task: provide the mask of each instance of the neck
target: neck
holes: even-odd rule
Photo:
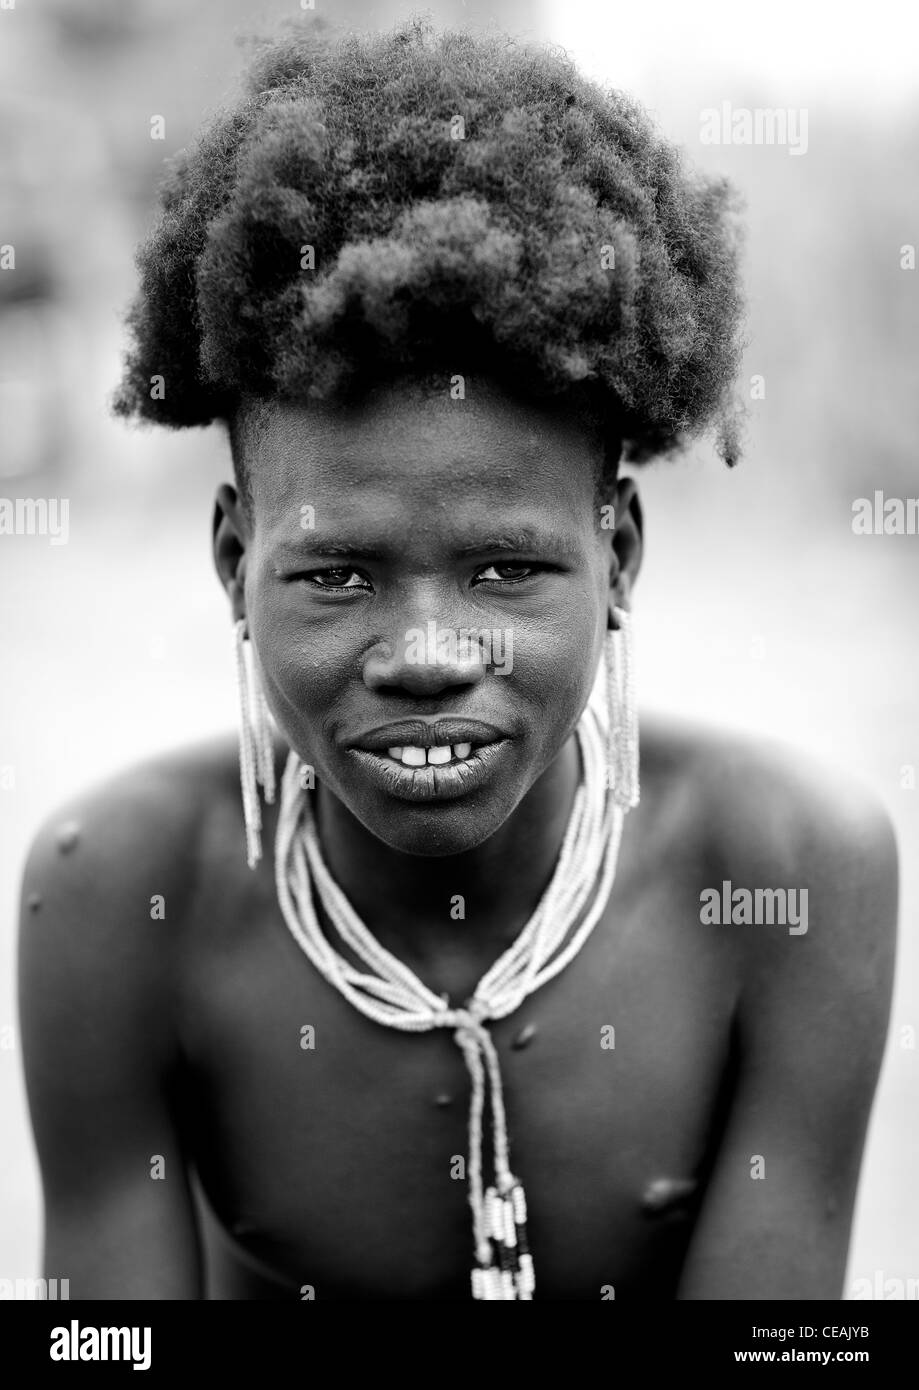
[[[369,832],[336,797],[322,793],[317,798],[316,814],[321,850],[331,873],[367,927],[386,948],[409,963],[427,964],[454,952],[470,961],[494,959],[513,942],[536,908],[552,876],[567,827],[580,777],[580,756],[576,736],[572,734],[554,761],[497,831],[486,841],[463,854],[435,857],[409,855],[389,847]],[[457,917],[454,899],[462,894],[463,917]]]

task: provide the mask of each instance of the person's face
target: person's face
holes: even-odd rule
[[[638,563],[640,516],[632,484],[619,484],[617,540],[602,526],[595,485],[599,445],[570,417],[518,402],[494,386],[478,388],[464,399],[406,384],[379,388],[358,407],[272,404],[268,424],[247,460],[253,495],[252,516],[245,515],[231,487],[220,488],[215,516],[215,558],[237,618],[245,616],[270,709],[286,741],[315,771],[316,782],[334,794],[373,834],[396,850],[440,856],[473,849],[500,826],[567,743],[590,696],[611,604],[622,601]]]

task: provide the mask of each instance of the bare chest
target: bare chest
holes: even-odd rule
[[[243,932],[206,933],[191,957],[183,1013],[185,1131],[188,1147],[219,1229],[218,1261],[236,1297],[370,1299],[468,1299],[472,1246],[467,1184],[469,1080],[462,1054],[449,1031],[401,1034],[362,1017],[320,977],[292,939],[279,914],[268,909]],[[704,1188],[729,1078],[730,978],[724,961],[701,949],[697,933],[673,920],[686,896],[661,887],[636,909],[611,909],[569,968],[491,1030],[500,1058],[513,1168],[527,1189],[538,1298],[672,1297]]]

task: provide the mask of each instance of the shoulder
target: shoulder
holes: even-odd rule
[[[44,819],[32,838],[23,873],[22,892],[38,894],[42,907],[54,905],[56,893],[80,891],[117,896],[156,876],[181,896],[193,886],[198,850],[206,831],[208,813],[229,796],[233,744],[223,738],[153,756],[95,783],[63,803]]]
[[[833,1119],[869,1105],[885,1044],[895,961],[898,896],[898,849],[890,816],[875,794],[846,772],[824,766],[806,754],[780,744],[688,728],[650,739],[650,777],[678,788],[679,819],[701,868],[697,880],[713,910],[707,918],[700,914],[700,930],[713,934],[736,961],[738,993],[736,1023],[746,1066],[786,1087],[794,1076],[803,1096],[821,1094],[828,1105],[837,1104]]]
[[[746,877],[762,873],[790,875],[794,882],[805,876],[823,891],[845,894],[854,884],[867,882],[875,887],[897,881],[897,847],[891,817],[876,794],[843,769],[827,766],[803,751],[778,742],[688,725],[653,724],[642,746],[642,777],[647,776],[660,807],[688,821],[685,827],[713,871],[734,871]]]
[[[231,765],[220,742],[139,762],[70,798],[43,821],[33,838],[22,876],[19,945],[19,1016],[24,1080],[44,1193],[46,1259],[52,1271],[67,1269],[78,1297],[199,1297],[200,1286],[195,1215],[186,1178],[181,1134],[183,1050],[179,1016],[186,959],[186,916],[201,870],[201,845],[215,804],[221,804]],[[150,1182],[151,1160],[168,1165],[173,1181]]]
[[[805,753],[781,743],[687,726],[664,729],[652,726],[643,765],[660,806],[671,808],[675,833],[692,845],[708,887],[722,895],[726,883],[732,891],[779,890],[796,894],[795,905],[807,914],[792,933],[754,922],[736,929],[747,976],[764,977],[784,968],[812,976],[827,991],[866,983],[869,976],[881,996],[888,987],[894,957],[898,886],[897,846],[891,818],[878,796],[845,770],[827,766]]]
[[[814,927],[819,928],[813,947],[837,951],[843,947],[856,958],[874,953],[892,938],[896,914],[898,868],[897,845],[891,818],[878,796],[845,769],[826,765],[803,752],[776,742],[712,737],[698,777],[713,836],[712,852],[719,857],[728,876],[740,874],[741,886],[785,887],[807,893]]]
[[[20,888],[19,985],[25,1044],[53,1048],[54,1022],[78,1021],[90,1007],[111,1040],[120,1028],[124,1036],[148,1027],[147,1037],[166,1036],[165,1023],[182,936],[182,927],[194,899],[211,821],[232,796],[233,742],[224,738],[153,757],[112,775],[67,800],[46,817],[34,833],[22,872]]]
[[[700,946],[729,961],[734,995],[731,1036],[734,1070],[718,1210],[740,1231],[752,1210],[747,1165],[750,1155],[770,1155],[782,1174],[783,1207],[770,1208],[765,1183],[756,1195],[762,1202],[761,1249],[792,1215],[797,1232],[827,1250],[829,1225],[807,1236],[811,1212],[850,1213],[861,1151],[885,1049],[895,964],[898,885],[897,849],[890,818],[876,797],[854,778],[777,744],[692,730],[665,736],[658,753],[653,735],[648,749],[653,803],[668,804],[666,768],[681,809],[672,826],[686,837],[695,866],[691,888],[700,898],[690,906]],[[834,1259],[844,1264],[848,1216],[837,1227]],[[706,892],[715,911],[704,915],[700,901]],[[802,1273],[789,1269],[790,1287]],[[737,1174],[744,1175],[738,1199]]]

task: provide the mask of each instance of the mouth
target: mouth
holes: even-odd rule
[[[374,730],[348,750],[364,771],[380,789],[401,800],[429,802],[454,800],[481,788],[498,770],[511,741],[501,731],[477,721],[441,720],[431,722],[414,720]]]

